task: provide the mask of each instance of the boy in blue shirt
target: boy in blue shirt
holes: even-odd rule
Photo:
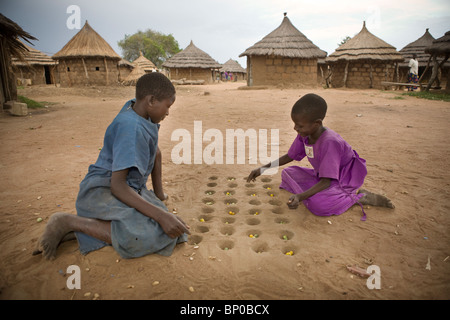
[[[77,215],[66,213],[56,213],[51,216],[33,254],[43,253],[45,258],[54,260],[59,242],[77,237],[82,255],[110,244],[124,258],[134,258],[153,253],[169,256],[177,243],[188,241],[189,228],[181,218],[169,212],[162,201],[167,197],[163,191],[161,179],[161,154],[158,147],[158,136],[159,124],[169,113],[169,109],[175,100],[175,88],[167,77],[159,73],[150,73],[141,77],[136,84],[136,98],[127,102],[105,132],[104,145],[95,164],[91,165],[87,174],[81,184],[76,203]],[[151,175],[154,191],[148,190],[145,183]]]

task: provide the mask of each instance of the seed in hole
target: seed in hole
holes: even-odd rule
[[[223,219],[222,217],[222,222],[226,224],[231,224],[235,222],[235,218],[231,217],[224,217]]]
[[[196,245],[200,243],[202,241],[203,237],[199,235],[193,235],[189,236],[188,240],[188,244],[191,245]]]
[[[230,240],[223,240],[218,243],[218,244],[221,249],[227,251],[233,248],[234,246],[234,242]]]
[[[283,230],[279,232],[280,239],[285,240],[289,240],[293,238],[294,234],[293,232],[287,230]]]
[[[230,196],[235,194],[235,191],[231,190],[227,190],[229,191],[225,191],[224,193],[226,196]]]
[[[261,209],[251,209],[247,212],[251,215],[256,215],[254,216],[261,214],[262,210],[261,212]]]
[[[225,226],[223,226],[220,230],[220,232],[224,235],[228,236],[233,234],[234,232],[234,227],[227,225]]]
[[[260,253],[267,252],[269,247],[268,248],[268,244],[265,242],[258,242],[261,240],[257,240],[257,242],[251,246],[252,250],[257,253]]]
[[[235,205],[238,201],[238,200],[234,198],[231,198],[224,200],[224,203],[227,205]]]
[[[214,200],[211,198],[205,198],[201,201],[204,201],[202,202],[208,205],[212,205],[214,204]]]
[[[289,220],[285,218],[276,218],[275,221],[275,223],[280,224],[285,224],[289,223]]]
[[[206,193],[204,194],[208,195],[212,195],[216,192],[213,190],[208,190],[204,192]]]

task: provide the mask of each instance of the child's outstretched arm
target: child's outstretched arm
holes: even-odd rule
[[[265,171],[266,169],[271,168],[278,166],[282,166],[293,161],[294,160],[287,155],[289,154],[286,154],[282,156],[277,160],[267,164],[259,168],[253,170],[250,174],[247,179],[247,182],[253,181]]]
[[[134,208],[144,215],[158,222],[166,234],[172,238],[180,237],[184,233],[190,234],[189,227],[181,218],[173,214],[160,209],[144,199],[129,186],[126,181],[129,169],[123,170],[112,172],[111,183],[111,191],[114,196],[130,207]]]
[[[319,192],[324,190],[328,188],[330,186],[331,180],[332,179],[326,178],[320,178],[319,182],[317,183],[309,189],[302,193],[291,196],[287,204],[290,209],[296,209],[301,201],[305,200]]]

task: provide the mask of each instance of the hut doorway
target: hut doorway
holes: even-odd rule
[[[44,66],[44,70],[45,80],[46,84],[52,84],[50,70],[49,66]]]

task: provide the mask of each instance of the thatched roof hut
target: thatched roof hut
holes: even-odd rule
[[[363,26],[360,32],[355,36],[337,48],[335,52],[328,56],[325,61],[331,65],[333,74],[331,82],[332,86],[336,87],[371,88],[382,88],[381,82],[391,80],[396,74],[396,63],[404,61],[403,56],[391,45],[369,32],[364,21]]]
[[[306,85],[308,86],[317,84],[317,59],[326,57],[327,53],[319,48],[293,25],[285,13],[281,25],[252,46],[243,52],[240,57],[247,56],[248,86],[266,85]]]
[[[22,42],[17,39],[20,37],[31,44],[30,40],[37,40],[37,39],[24,30],[17,24],[0,13],[0,110],[3,110],[4,102],[17,100],[17,90],[15,76],[12,70],[11,63],[11,57],[22,59],[24,54],[28,49]]]
[[[82,29],[59,51],[52,58],[59,62],[58,67],[59,80],[62,86],[91,85],[105,85],[116,84],[118,81],[118,72],[117,63],[122,59],[101,36],[86,22]]]
[[[22,83],[31,82],[30,84],[50,84],[54,83],[54,76],[53,74],[56,67],[57,62],[47,55],[40,51],[25,44],[23,44],[28,51],[24,53],[23,58],[21,59],[13,57],[12,60],[13,69],[17,77]]]
[[[233,75],[233,81],[236,81],[241,79],[245,80],[246,72],[246,71],[239,63],[239,62],[230,58],[225,64],[223,64],[222,68],[219,70],[222,74],[226,72]]]
[[[421,37],[407,45],[399,51],[404,57],[404,61],[399,63],[399,67],[408,67],[409,60],[413,58],[413,54],[415,54],[420,65],[424,65],[429,61],[430,54],[425,53],[425,48],[431,45],[435,39],[429,32],[428,27],[425,32]]]
[[[122,82],[122,84],[130,86],[136,85],[138,79],[142,76],[147,73],[140,65],[135,65],[133,69],[125,78]]]
[[[140,55],[137,59],[132,62],[133,65],[137,65],[147,73],[151,72],[155,72],[157,69],[156,65],[151,61],[145,57],[141,51],[140,50]]]
[[[189,80],[203,80],[207,83],[213,83],[215,78],[215,73],[222,65],[215,61],[211,56],[194,45],[192,40],[187,47],[164,62],[162,67],[169,69],[169,78],[172,80],[188,79]]]
[[[438,70],[441,69],[442,71],[442,79],[446,79],[446,91],[450,91],[450,68],[442,68],[447,61],[450,56],[450,31],[446,31],[445,35],[433,41],[433,42],[429,47],[425,48],[425,52],[432,55],[433,63],[433,67],[432,74],[427,86],[426,90],[429,90],[432,85],[436,79],[439,81],[438,76]],[[439,63],[437,57],[441,57],[440,56],[445,58],[441,61]]]

